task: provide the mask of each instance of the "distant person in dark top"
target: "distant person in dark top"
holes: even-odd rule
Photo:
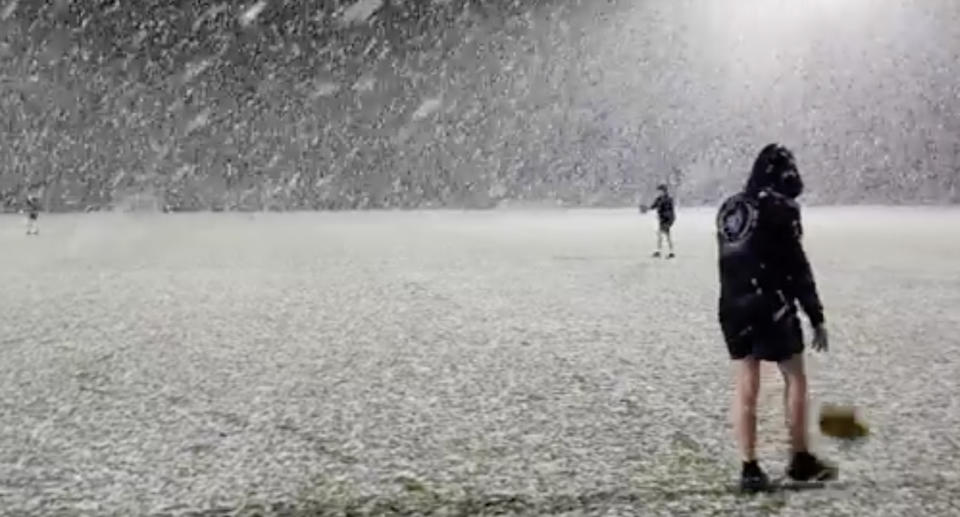
[[[802,481],[835,479],[837,472],[836,467],[825,463],[809,453],[806,434],[807,389],[803,358],[804,338],[797,308],[798,303],[810,320],[814,331],[812,345],[816,351],[827,351],[828,343],[824,314],[814,277],[801,242],[802,232],[800,207],[795,200],[802,192],[803,184],[792,152],[779,144],[769,144],[760,152],[744,190],[723,201],[716,220],[720,280],[719,321],[729,354],[736,366],[736,397],[734,407],[735,428],[742,458],[741,489],[751,492],[766,489],[770,480],[759,466],[755,455],[756,433],[756,407],[760,381],[760,361],[777,362],[786,383],[784,398],[791,443],[792,458],[786,474],[792,479]]]
[[[673,258],[675,257],[673,244],[670,231],[673,224],[676,218],[674,202],[668,191],[667,185],[661,183],[658,187],[659,194],[649,209],[656,210],[658,216],[657,245],[657,249],[653,254],[654,257],[660,257],[662,253],[662,244],[665,236],[670,251],[666,258]],[[648,209],[647,205],[641,205],[641,212],[646,213]]]
[[[41,207],[40,201],[38,197],[34,195],[29,195],[26,200],[27,224],[27,235],[38,235],[39,231],[38,218]]]

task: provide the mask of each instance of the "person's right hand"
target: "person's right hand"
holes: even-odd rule
[[[814,350],[820,352],[825,352],[828,350],[829,346],[828,334],[825,325],[821,324],[814,327],[814,336],[811,345]]]

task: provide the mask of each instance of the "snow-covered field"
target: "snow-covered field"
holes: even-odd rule
[[[128,515],[275,511],[440,514],[491,513],[625,515],[711,514],[751,510],[789,515],[957,515],[960,508],[960,209],[819,208],[806,210],[807,248],[818,275],[833,340],[830,354],[809,356],[815,400],[858,404],[874,431],[870,441],[846,447],[813,433],[816,449],[841,464],[842,482],[834,488],[742,498],[726,492],[739,472],[729,421],[730,370],[715,318],[717,284],[711,210],[682,210],[676,230],[679,257],[673,262],[651,259],[654,219],[631,210],[302,214],[42,215],[40,237],[26,238],[20,217],[0,217],[0,513],[7,515]],[[779,475],[787,458],[778,380],[771,369],[764,383],[761,443],[766,468]]]

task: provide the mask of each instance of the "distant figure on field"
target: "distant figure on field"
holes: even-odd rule
[[[760,361],[776,362],[785,380],[784,400],[790,436],[792,458],[786,474],[792,479],[800,481],[824,481],[836,478],[836,467],[823,462],[807,451],[807,388],[803,357],[804,339],[797,307],[798,302],[810,320],[814,331],[812,349],[826,352],[828,343],[824,314],[815,280],[801,242],[802,232],[800,205],[794,200],[802,193],[803,185],[792,152],[778,144],[769,144],[760,152],[744,190],[724,201],[717,215],[716,228],[718,245],[720,292],[718,316],[729,354],[735,365],[736,377],[734,408],[734,425],[742,459],[741,489],[748,492],[766,490],[770,480],[759,466],[755,455],[756,433],[756,407],[760,382]]]
[[[658,219],[657,242],[657,250],[653,253],[653,257],[660,257],[662,253],[662,243],[665,236],[669,249],[668,260],[675,257],[673,244],[670,231],[673,224],[676,218],[674,202],[673,198],[669,194],[667,185],[661,183],[658,187],[659,194],[649,209],[653,209],[657,211]],[[645,205],[641,205],[641,213],[645,213],[648,209]]]
[[[35,195],[29,195],[26,200],[27,223],[26,224],[27,227],[26,232],[27,235],[38,235],[39,233],[38,217],[41,206],[39,198]]]

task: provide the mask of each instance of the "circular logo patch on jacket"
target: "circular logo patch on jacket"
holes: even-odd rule
[[[730,244],[740,243],[748,239],[752,236],[757,224],[758,210],[756,206],[742,196],[737,196],[728,200],[722,205],[717,218],[717,229],[723,241]]]

